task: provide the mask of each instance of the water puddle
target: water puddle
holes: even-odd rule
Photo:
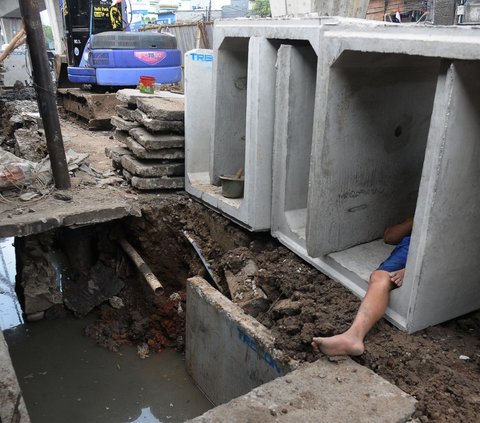
[[[213,406],[195,386],[186,372],[183,355],[171,350],[166,350],[141,360],[134,347],[123,347],[120,353],[114,353],[95,345],[93,340],[83,335],[83,329],[93,320],[94,316],[81,320],[70,318],[23,324],[22,313],[14,291],[15,267],[15,253],[12,245],[13,239],[0,240],[0,322],[32,422],[39,423],[84,423],[89,422],[115,423],[138,422],[182,422],[202,414]]]
[[[16,273],[15,250],[13,244],[15,238],[0,238],[0,330],[3,330],[15,327],[23,323],[22,311],[17,299],[15,291],[15,277]]]

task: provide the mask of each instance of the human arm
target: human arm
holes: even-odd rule
[[[384,232],[384,241],[385,243],[394,245],[399,243],[404,237],[411,234],[413,226],[413,217],[409,217],[403,222],[399,224],[388,227]]]

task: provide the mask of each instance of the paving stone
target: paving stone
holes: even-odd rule
[[[184,134],[184,122],[182,121],[163,120],[157,119],[152,119],[146,114],[137,108],[133,113],[137,122],[153,132],[173,133],[180,134]]]
[[[132,109],[127,106],[123,105],[118,105],[114,108],[118,116],[127,121],[135,121],[135,117],[133,115],[134,109],[136,108]]]
[[[131,137],[128,137],[126,142],[128,148],[137,158],[142,159],[148,159],[179,160],[183,160],[185,155],[183,148],[170,148],[150,151],[146,149],[140,144]]]
[[[134,176],[131,180],[132,187],[142,190],[168,189],[184,189],[184,177],[173,177],[151,178],[142,178]]]
[[[129,131],[130,135],[142,146],[147,150],[151,151],[155,150],[159,150],[169,148],[184,148],[185,144],[184,136],[179,135],[163,134],[157,134],[147,131],[144,127],[133,128],[133,129]]]
[[[121,160],[121,164],[124,169],[136,176],[147,178],[153,178],[165,176],[184,176],[184,162],[178,162],[155,160],[142,160],[136,159],[131,156],[124,155]]]
[[[133,128],[140,126],[140,123],[137,121],[128,121],[118,116],[114,116],[110,119],[111,123],[117,130],[128,131]]]
[[[146,98],[145,97],[137,99],[137,107],[150,118],[155,119],[173,121],[184,121],[184,111],[185,107],[183,98],[164,98],[160,97],[152,98]]]

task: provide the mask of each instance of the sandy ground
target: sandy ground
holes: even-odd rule
[[[309,343],[314,335],[329,336],[345,330],[351,322],[359,305],[359,300],[339,283],[329,279],[303,261],[267,234],[252,234],[192,200],[185,193],[151,194],[140,194],[119,183],[114,189],[142,206],[144,218],[132,218],[126,223],[131,241],[140,251],[154,272],[165,284],[167,297],[161,300],[145,294],[144,288],[132,289],[132,283],[120,295],[128,306],[119,311],[106,304],[98,311],[99,319],[96,325],[89,328],[89,332],[99,343],[112,349],[117,349],[124,343],[132,343],[158,351],[165,347],[182,348],[184,333],[183,318],[185,281],[187,277],[205,273],[183,233],[186,229],[196,240],[226,289],[225,271],[237,272],[251,259],[259,267],[253,276],[254,283],[267,294],[267,301],[263,308],[255,310],[256,319],[272,330],[277,340],[277,347],[298,360],[309,361],[326,358],[314,354]],[[451,422],[477,422],[480,414],[480,311],[410,335],[404,334],[383,319],[367,337],[365,354],[355,359],[418,399],[416,416],[420,421]],[[109,132],[90,132],[75,122],[62,120],[65,146],[79,152],[89,152],[92,166],[101,171],[110,170],[110,161],[104,155],[105,145],[118,145]],[[275,309],[275,304],[284,299],[292,299],[292,307],[280,311]]]

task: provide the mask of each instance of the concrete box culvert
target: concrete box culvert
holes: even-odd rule
[[[478,231],[474,221],[479,216],[468,204],[479,195],[467,188],[476,184],[479,168],[471,160],[478,155],[473,140],[479,133],[478,82],[468,79],[478,68],[478,52],[471,50],[472,41],[478,37],[475,32],[464,28],[434,28],[429,35],[407,28],[403,33],[389,32],[386,26],[370,38],[366,33],[347,34],[325,33],[326,43],[319,68],[323,76],[316,93],[327,93],[327,98],[318,105],[312,147],[312,165],[309,182],[306,248],[284,233],[277,236],[318,268],[341,282],[361,297],[365,293],[369,274],[388,256],[390,249],[379,240],[385,227],[414,214],[415,221],[404,286],[392,293],[387,315],[396,326],[411,332],[448,320],[479,308],[480,303],[473,293],[473,286],[463,270],[477,274],[478,262],[468,257]],[[453,145],[467,154],[462,160]],[[458,273],[458,260],[465,264]],[[449,33],[448,43],[441,41]]]

